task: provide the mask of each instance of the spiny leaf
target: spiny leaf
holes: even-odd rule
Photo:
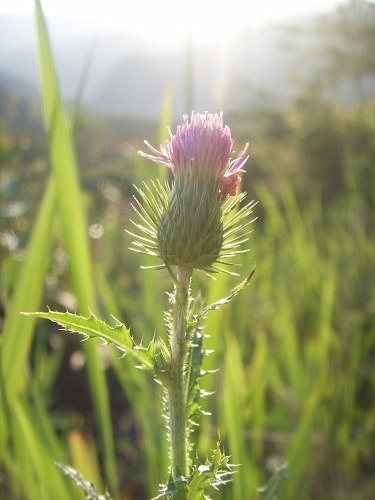
[[[155,500],[170,499],[179,500],[179,498],[186,499],[187,479],[182,477],[173,479],[171,475],[168,482],[166,485],[161,485],[160,494],[152,499],[150,500]]]
[[[220,449],[219,443],[213,454],[210,462],[208,459],[204,465],[198,462],[194,468],[189,484],[189,493],[187,499],[190,500],[203,500],[208,497],[204,496],[204,491],[209,487],[214,487],[215,489],[229,481],[229,476],[233,474],[234,465],[229,463],[229,457],[224,455]]]
[[[85,339],[90,338],[100,338],[106,343],[113,344],[125,354],[130,354],[141,364],[141,368],[154,373],[160,381],[164,383],[169,380],[167,375],[158,370],[156,362],[158,356],[160,352],[155,342],[151,342],[147,348],[136,344],[133,339],[128,328],[115,318],[117,325],[113,328],[92,314],[88,318],[67,312],[63,313],[59,312],[49,311],[47,312],[23,313],[24,314],[50,320],[60,325],[66,330],[84,335]]]
[[[197,314],[190,318],[190,322],[189,327],[193,327],[197,325],[202,318],[204,318],[209,311],[217,309],[222,305],[226,304],[232,301],[232,299],[248,285],[256,270],[256,266],[255,265],[250,274],[247,278],[234,288],[233,288],[230,295],[211,304],[201,310],[201,312]]]
[[[168,484],[161,486],[160,493],[154,500],[168,499],[179,500],[179,498],[183,498],[187,500],[207,500],[210,498],[204,493],[207,488],[212,487],[216,489],[229,481],[229,477],[234,473],[234,465],[229,463],[229,457],[224,455],[220,448],[220,442],[217,446],[212,455],[211,461],[207,459],[206,464],[201,464],[198,459],[192,468],[191,475],[186,478],[181,477],[174,479],[170,477]]]
[[[81,474],[74,469],[66,465],[62,464],[56,462],[56,464],[64,473],[72,478],[79,487],[83,489],[87,500],[112,500],[108,492],[103,495],[99,495],[94,488],[93,484],[83,478]]]

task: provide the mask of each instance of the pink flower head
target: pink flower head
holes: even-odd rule
[[[154,154],[146,154],[140,151],[139,154],[171,169],[177,181],[192,176],[198,179],[208,179],[217,185],[218,193],[218,199],[222,199],[229,195],[235,195],[237,186],[240,179],[238,173],[248,158],[246,154],[248,143],[235,160],[230,159],[234,144],[229,127],[223,125],[223,114],[197,114],[193,112],[189,121],[188,115],[184,115],[182,125],[178,126],[174,135],[169,131],[170,139],[165,147],[161,145],[159,152],[145,140],[145,143]]]

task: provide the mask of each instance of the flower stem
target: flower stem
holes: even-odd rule
[[[170,444],[171,454],[172,469],[171,471],[173,478],[180,476],[188,476],[189,463],[188,450],[188,428],[186,402],[186,395],[185,366],[189,340],[186,335],[186,328],[189,300],[189,286],[193,268],[179,267],[177,271],[177,278],[178,282],[175,288],[175,296],[173,330],[171,333],[171,374],[172,384],[168,391],[169,407]]]

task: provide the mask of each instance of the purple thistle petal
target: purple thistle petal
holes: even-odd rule
[[[160,152],[145,141],[145,143],[154,155],[147,154],[139,151],[140,155],[148,158],[156,163],[167,166],[176,177],[182,177],[188,173],[192,173],[199,178],[210,178],[212,182],[217,183],[224,177],[229,177],[241,170],[248,158],[246,154],[248,143],[235,160],[231,161],[230,157],[233,151],[234,144],[229,127],[223,125],[223,113],[217,114],[197,114],[193,112],[189,121],[188,115],[183,115],[183,124],[178,126],[174,135],[168,127],[170,139],[165,147],[160,145]],[[227,192],[232,194],[233,189]]]
[[[249,155],[245,155],[249,145],[247,142],[244,148],[239,154],[236,160],[234,160],[230,162],[230,166],[225,174],[228,175],[235,173],[239,171],[244,171],[240,168],[245,164],[249,157]]]

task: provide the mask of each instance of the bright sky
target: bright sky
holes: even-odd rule
[[[191,24],[194,41],[198,43],[210,41],[227,40],[237,33],[246,25],[256,27],[271,21],[278,21],[326,12],[332,9],[346,0],[183,0],[41,0],[45,15],[58,15],[80,17],[96,24],[100,31],[120,31],[124,33],[134,34],[146,41],[153,40],[159,44],[180,44],[186,34],[186,25]],[[33,0],[0,0],[0,13],[31,13],[33,9]]]

